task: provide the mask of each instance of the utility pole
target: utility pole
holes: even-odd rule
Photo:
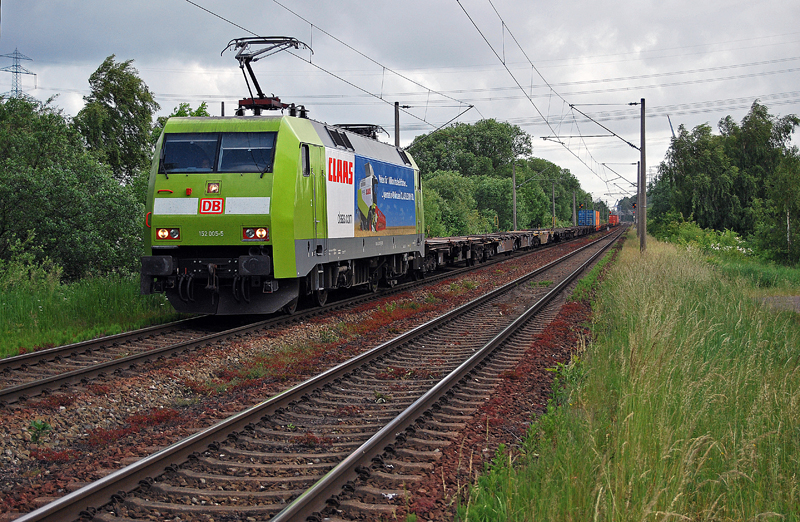
[[[400,147],[399,124],[399,102],[394,102],[395,122],[395,146],[399,148]]]
[[[638,202],[638,211],[640,237],[640,252],[646,252],[646,235],[647,231],[646,226],[646,163],[645,140],[645,99],[641,98],[641,131],[639,179]]]
[[[517,204],[516,181],[516,161],[512,161],[512,187],[515,189],[512,191],[513,207],[513,227],[515,231],[518,230],[517,223]]]
[[[553,228],[557,227],[556,226],[556,219],[555,198],[555,181],[553,181],[552,197],[553,209]]]
[[[573,209],[572,218],[573,226],[577,226],[576,207],[576,194],[574,190],[573,192]]]
[[[637,207],[639,203],[639,186],[640,166],[640,162],[637,162],[637,170],[636,174],[637,184],[637,197],[636,201],[634,205],[634,223],[636,227],[637,238],[641,239],[641,231],[640,231],[638,215],[637,211]]]

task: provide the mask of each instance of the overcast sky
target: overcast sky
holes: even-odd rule
[[[222,100],[229,116],[239,98],[247,96],[247,89],[233,52],[221,53],[231,39],[250,36],[292,36],[311,46],[313,50],[270,56],[253,65],[263,90],[289,102],[305,105],[314,119],[331,123],[377,123],[391,134],[382,139],[394,143],[394,101],[411,106],[401,117],[401,143],[406,146],[416,134],[430,132],[475,105],[454,121],[473,123],[486,117],[517,124],[533,137],[534,155],[567,167],[594,196],[612,204],[620,197],[632,194],[639,152],[625,142],[640,145],[639,107],[627,104],[646,98],[647,164],[651,173],[664,158],[671,134],[668,114],[675,129],[709,123],[716,132],[718,121],[729,114],[739,123],[757,98],[777,117],[800,112],[800,3],[788,1],[554,1],[492,0],[388,1],[233,0],[7,0],[1,5],[0,55],[18,51],[31,59],[19,64],[36,75],[21,76],[24,92],[42,100],[58,95],[54,103],[70,116],[78,113],[89,90],[88,76],[112,53],[120,60],[131,59],[166,115],[181,102],[207,102],[212,115],[219,115]],[[11,89],[12,73],[0,74],[0,93]],[[615,137],[571,108],[571,104],[621,137]],[[11,58],[0,58],[0,67],[13,65]],[[564,145],[547,138],[558,135]]]

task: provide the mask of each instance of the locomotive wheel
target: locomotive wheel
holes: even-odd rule
[[[315,290],[314,294],[317,306],[323,306],[327,303],[328,294],[327,290],[323,289],[318,289],[320,290]]]
[[[379,283],[380,276],[377,270],[370,278],[367,284],[368,288],[370,292],[375,293],[378,291]]]
[[[299,301],[299,297],[300,296],[296,297],[291,301],[283,307],[283,311],[288,315],[293,315],[297,310],[298,305]]]
[[[293,315],[297,310],[301,295],[304,295],[302,289],[304,285],[302,281],[299,282],[297,289],[293,299],[288,303],[282,309],[285,313],[289,315]]]

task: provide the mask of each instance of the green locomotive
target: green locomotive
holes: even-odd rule
[[[225,314],[271,313],[283,309],[292,313],[301,297],[310,296],[317,304],[325,304],[329,290],[364,285],[374,290],[381,283],[392,285],[411,270],[422,270],[425,251],[421,187],[418,167],[405,151],[350,130],[310,120],[292,107],[289,115],[192,118],[170,118],[158,142],[149,178],[145,224],[146,256],[142,258],[141,293],[164,292],[178,312]]]

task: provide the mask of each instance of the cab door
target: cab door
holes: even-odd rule
[[[320,258],[324,257],[327,252],[326,201],[326,191],[324,166],[324,148],[310,144],[301,144],[301,160],[303,172],[303,176],[307,178],[311,189],[311,205],[312,209],[311,216],[312,222],[311,255],[317,259],[316,263],[324,262]]]

